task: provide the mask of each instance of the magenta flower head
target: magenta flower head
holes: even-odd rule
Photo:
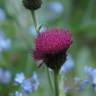
[[[35,42],[34,58],[37,60],[43,60],[46,65],[50,68],[54,70],[59,70],[62,64],[65,62],[66,58],[66,52],[67,50],[70,46],[72,42],[72,36],[70,32],[68,30],[56,28],[51,28],[53,29],[49,29],[44,32],[39,33],[39,34],[36,39]]]

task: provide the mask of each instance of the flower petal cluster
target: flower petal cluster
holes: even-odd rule
[[[39,33],[39,34],[36,39],[35,42],[36,46],[35,44],[34,57],[36,60],[44,60],[48,67],[51,67],[49,68],[54,69],[54,64],[53,66],[52,61],[55,65],[56,63],[56,66],[57,68],[61,66],[60,63],[62,64],[62,62],[63,64],[66,58],[66,52],[67,50],[70,46],[72,42],[72,37],[71,33],[67,30],[66,29],[52,28],[53,29],[49,29],[44,32]]]
[[[39,87],[39,81],[37,75],[35,72],[32,74],[32,77],[27,79],[25,76],[25,74],[22,72],[16,74],[16,76],[14,80],[15,81],[16,85],[20,85],[22,89],[24,90],[24,92],[30,93],[34,91],[37,91]],[[19,94],[18,91],[17,94]],[[16,95],[17,96],[17,95]],[[19,95],[18,96],[19,96]],[[21,96],[21,95],[20,96]]]

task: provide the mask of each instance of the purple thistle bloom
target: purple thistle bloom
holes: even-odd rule
[[[71,45],[73,41],[72,35],[70,31],[66,29],[56,28],[50,28],[52,29],[48,29],[44,32],[40,32],[42,33],[38,34],[37,38],[35,40],[35,46],[33,54],[35,56],[33,56],[36,61],[43,60],[47,67],[52,69],[55,70],[59,70],[63,64],[66,60],[66,53],[68,49]]]

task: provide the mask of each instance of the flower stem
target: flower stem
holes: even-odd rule
[[[55,93],[55,96],[59,96],[59,92],[58,79],[58,71],[54,71],[54,87],[55,91],[54,89]]]
[[[60,94],[58,95],[62,96],[66,96],[64,88],[64,77],[65,76],[61,75],[60,88],[60,93],[59,91]]]
[[[48,67],[46,67],[46,71],[49,83],[50,87],[52,93],[54,92],[52,84],[52,82],[49,70],[48,71]],[[52,95],[52,96],[53,96],[54,95]]]
[[[38,31],[37,27],[37,23],[35,13],[36,12],[32,10],[31,12],[32,14],[33,21],[36,31],[37,32],[38,32],[37,29]]]
[[[42,29],[42,25],[41,24],[38,28],[37,23],[37,22],[35,14],[35,11],[32,10],[31,12],[32,14],[33,21],[35,28],[35,29],[38,35],[38,32],[39,34],[41,27]]]

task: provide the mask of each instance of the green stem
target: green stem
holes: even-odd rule
[[[61,75],[60,88],[60,93],[59,91],[60,94],[58,95],[62,96],[66,96],[65,92],[64,91],[64,77],[65,76]]]
[[[46,70],[49,83],[51,91],[53,94],[53,90],[52,81],[50,75],[48,68],[47,66],[46,69]],[[52,94],[52,96],[53,96],[53,95]]]
[[[33,21],[36,31],[37,32],[38,32],[37,29],[37,23],[35,13],[35,11],[31,11],[32,15]]]
[[[56,71],[54,71],[54,82],[55,92],[55,96],[59,96],[59,92],[58,79],[58,72]]]

